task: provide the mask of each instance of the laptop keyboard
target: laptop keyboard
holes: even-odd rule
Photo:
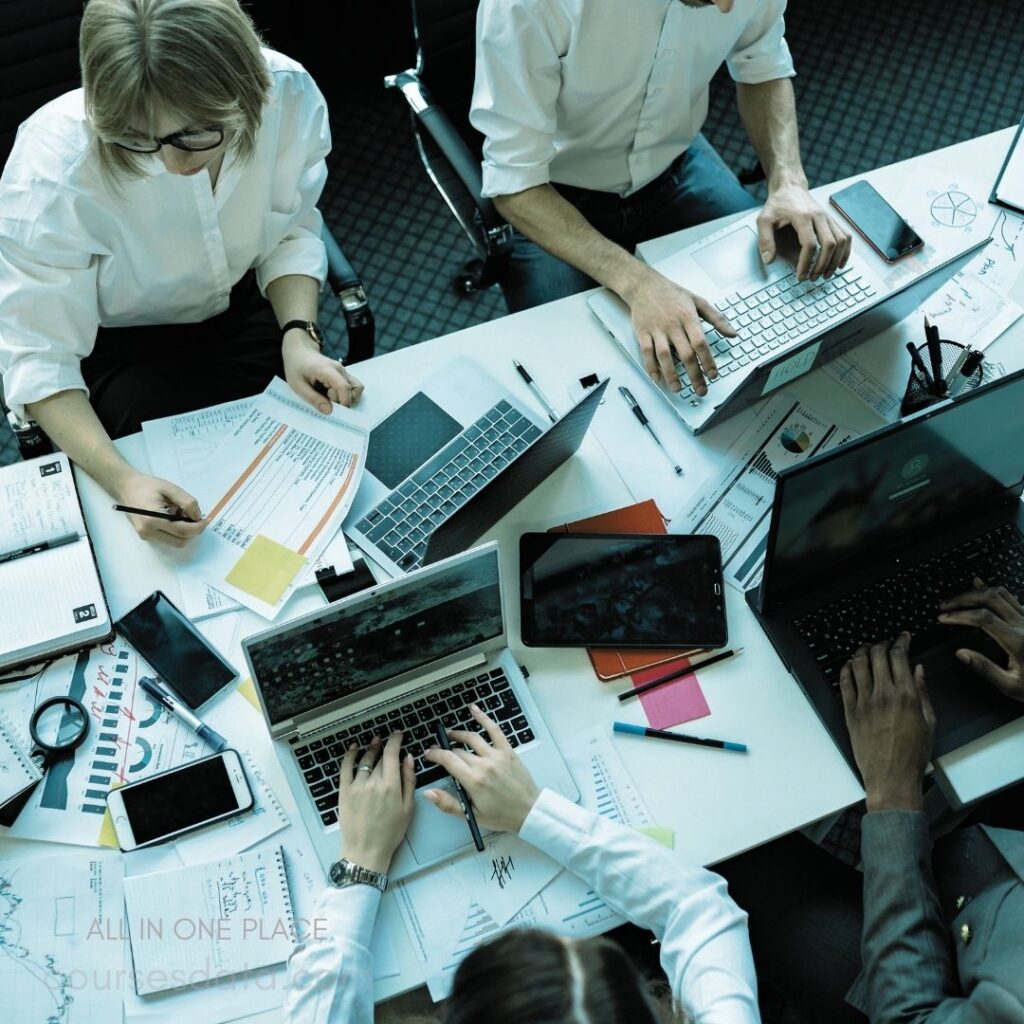
[[[423,752],[436,745],[437,722],[443,722],[446,729],[479,729],[469,710],[469,704],[476,703],[500,726],[513,747],[533,741],[535,735],[503,669],[496,668],[461,680],[430,695],[393,708],[375,717],[314,738],[297,737],[292,740],[294,754],[324,825],[329,826],[337,821],[339,763],[350,743],[355,742],[361,751],[368,747],[375,732],[382,740],[395,730],[403,731],[403,752],[410,752],[415,760],[416,788],[422,787],[447,776],[444,769],[424,759]]]
[[[794,339],[821,328],[876,295],[876,290],[865,282],[856,270],[846,267],[839,270],[829,279],[798,281],[794,272],[750,294],[729,296],[718,308],[738,333],[737,338],[727,339],[708,325],[704,325],[705,335],[721,376],[757,363]],[[684,397],[695,397],[683,363],[677,362],[676,367],[682,387],[678,394]]]
[[[422,566],[430,534],[448,519],[488,482],[528,447],[543,431],[503,399],[486,412],[437,453],[358,522],[355,527],[403,570],[410,571]]]
[[[835,692],[839,693],[838,681],[841,668],[862,644],[894,639],[903,629],[913,633],[915,647],[923,650],[950,630],[936,622],[940,604],[952,596],[972,589],[974,577],[979,577],[991,585],[1002,585],[1020,599],[1024,594],[1024,538],[1014,525],[1006,524],[943,553],[899,572],[794,622],[795,626]]]

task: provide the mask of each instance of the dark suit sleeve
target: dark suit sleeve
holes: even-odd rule
[[[931,863],[931,847],[926,816],[921,812],[886,811],[869,813],[863,821],[861,850],[864,870],[864,925],[862,951],[870,1024],[1009,1024],[1020,1021],[1020,1003],[1001,986],[984,980],[966,996],[961,992],[952,940],[942,919]]]

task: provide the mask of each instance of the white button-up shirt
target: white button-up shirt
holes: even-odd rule
[[[676,855],[636,831],[596,815],[549,790],[543,791],[524,823],[519,835],[587,883],[607,904],[634,923],[653,932],[660,943],[660,957],[675,999],[687,1010],[695,1024],[756,1024],[760,1021],[755,976],[745,914],[728,896],[725,880],[710,871],[688,865]],[[285,1010],[288,1024],[373,1024],[373,968],[370,943],[381,894],[367,885],[325,890],[317,915],[323,937],[298,947],[289,960]]]
[[[317,203],[325,183],[330,137],[326,105],[312,78],[299,64],[278,53],[265,50],[272,83],[251,162],[240,164],[227,152],[214,190],[209,173],[184,176],[167,173],[158,153],[146,158],[146,176],[122,182],[119,192],[101,172],[79,88],[45,105],[22,125],[0,182],[0,362],[7,402],[16,410],[65,389],[86,390],[78,363],[93,350],[97,328],[199,322],[227,309],[231,287],[252,267],[261,290],[278,277],[295,273],[325,280],[327,264]]]
[[[734,81],[755,85],[795,74],[784,32],[785,0],[736,0],[733,10],[725,15],[715,7],[691,8],[679,0],[481,0],[477,23],[477,60],[471,122],[484,135],[483,190],[485,196],[513,194],[549,181],[628,196],[664,172],[695,138],[707,117],[709,82],[724,60]]]

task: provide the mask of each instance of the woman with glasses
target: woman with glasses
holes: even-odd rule
[[[284,376],[298,395],[322,411],[358,400],[363,386],[338,362],[323,355],[315,322],[327,263],[317,203],[323,187],[330,141],[326,103],[301,65],[262,46],[254,28],[235,0],[90,0],[81,19],[80,56],[83,86],[45,105],[22,125],[0,182],[0,360],[6,400],[16,414],[34,418],[51,438],[123,505],[185,513],[191,523],[131,517],[140,535],[182,545],[205,527],[196,500],[179,485],[138,471],[119,455],[110,439],[139,430],[142,421],[257,394],[277,375]]]

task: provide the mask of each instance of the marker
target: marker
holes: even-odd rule
[[[120,512],[154,518],[172,522],[195,522],[183,513],[171,513],[128,506],[124,506],[119,504],[113,504],[113,509]]]
[[[666,673],[641,685],[618,694],[617,698],[620,703],[627,701],[660,686],[717,663],[726,660],[742,653],[743,647],[724,651],[681,669],[677,668]]]
[[[932,392],[936,394],[945,394],[945,378],[942,373],[942,362],[941,343],[939,335],[939,329],[931,324],[926,316],[924,322],[928,349],[932,367],[932,375],[933,381]]]
[[[744,744],[735,742],[697,737],[648,727],[615,721],[613,725],[613,732],[624,733],[643,736],[740,752],[747,752],[749,748]]]
[[[912,342],[907,342],[906,347],[911,357],[912,363],[921,376],[925,387],[930,389],[932,386],[932,379],[916,345]]]
[[[189,726],[215,751],[221,751],[228,746],[227,740],[211,728],[205,724],[186,707],[179,702],[160,682],[150,677],[141,677],[139,682],[144,692]]]
[[[558,414],[529,373],[521,363],[514,359],[513,362],[517,372],[531,390],[540,401],[547,411],[548,416],[552,423],[558,422]]]
[[[618,389],[620,394],[630,407],[634,415],[662,451],[677,475],[684,475],[681,466],[677,464],[652,427],[648,419],[629,389],[620,385]]]
[[[0,564],[2,564],[45,551],[61,547],[78,541],[81,537],[76,533],[71,533],[57,538],[53,540],[45,541],[0,554]]]
[[[477,850],[483,852],[485,848],[484,842],[469,799],[461,784],[449,774],[452,782],[461,808],[464,814]],[[449,739],[443,722],[437,722],[437,736],[439,744],[446,752],[451,750]]]

